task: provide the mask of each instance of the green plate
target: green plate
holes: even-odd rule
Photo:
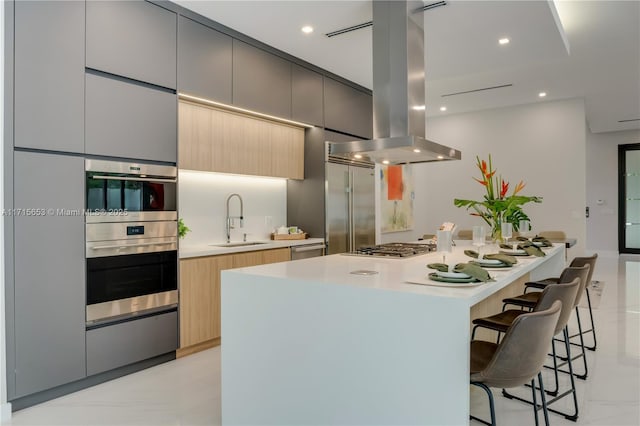
[[[442,277],[438,275],[434,272],[435,273],[430,273],[428,276],[431,280],[440,282],[455,283],[467,283],[478,282],[480,281],[472,277],[466,278],[452,278]]]
[[[504,263],[498,264],[490,264],[482,263],[475,261],[471,261],[468,263],[476,264],[474,265],[480,266],[483,268],[510,268],[514,265],[509,265]]]

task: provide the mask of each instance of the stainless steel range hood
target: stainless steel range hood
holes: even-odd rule
[[[375,0],[373,5],[373,81],[374,139],[338,143],[328,142],[328,156],[344,161],[365,161],[388,164],[415,163],[461,159],[461,151],[425,139],[425,77],[424,60],[423,1],[379,1]]]

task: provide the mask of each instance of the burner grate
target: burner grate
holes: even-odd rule
[[[402,258],[411,257],[424,254],[435,250],[435,245],[431,244],[403,243],[388,243],[374,246],[362,246],[357,250],[348,254],[352,255],[369,256],[385,257]]]

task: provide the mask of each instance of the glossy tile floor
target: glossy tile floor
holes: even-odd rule
[[[220,348],[214,348],[209,350],[81,391],[14,413],[10,425],[16,426],[29,425],[214,425],[220,423]],[[604,284],[601,298],[594,312],[598,333],[598,351],[587,353],[589,375],[586,381],[577,381],[580,414],[577,424],[553,413],[550,420],[552,425],[594,425],[611,426],[640,424],[640,257],[623,257],[612,259],[600,258],[593,278]],[[533,413],[530,407],[518,402],[505,399],[495,391],[498,423],[502,425],[516,425],[533,424]],[[482,391],[472,387],[471,408],[473,413],[484,418],[488,416],[486,397]],[[569,405],[567,397],[555,404],[556,408],[566,409]],[[549,373],[545,372],[547,387],[552,383]],[[562,377],[561,386],[566,386],[568,377]],[[576,370],[582,368],[578,360]],[[527,391],[515,390],[523,395]],[[583,311],[583,319],[588,312]]]

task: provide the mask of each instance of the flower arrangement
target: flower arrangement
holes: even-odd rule
[[[468,210],[473,209],[472,215],[480,217],[491,227],[491,236],[494,241],[502,241],[501,228],[502,222],[507,222],[512,224],[515,231],[519,231],[519,224],[521,220],[530,220],[522,209],[523,205],[530,202],[541,203],[543,197],[518,195],[526,185],[522,180],[515,187],[512,194],[508,195],[510,184],[500,176],[495,177],[496,171],[492,165],[490,154],[487,162],[476,157],[478,167],[481,173],[481,179],[472,178],[485,187],[486,191],[483,201],[454,199],[454,206],[459,207],[464,207]]]

